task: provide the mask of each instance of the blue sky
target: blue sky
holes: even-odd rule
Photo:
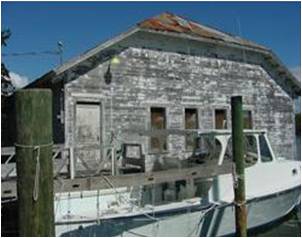
[[[125,31],[132,26],[146,18],[168,11],[239,36],[238,20],[241,24],[241,36],[271,48],[288,67],[300,73],[301,29],[300,2],[275,3],[253,2],[235,2],[231,3],[223,2],[136,2],[129,3],[113,2],[33,2],[29,3],[19,2],[2,2],[1,6],[2,16],[2,28],[11,28],[12,35],[8,42],[8,46],[2,49],[2,53],[37,52],[56,49],[56,41],[62,41],[64,45],[64,60],[67,60],[106,40]],[[18,76],[22,76],[20,80],[24,79],[33,80],[58,65],[59,61],[58,56],[48,55],[41,56],[2,57],[8,68]]]

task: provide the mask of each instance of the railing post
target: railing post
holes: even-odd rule
[[[243,133],[243,121],[242,100],[242,96],[231,97],[232,117],[232,140],[233,156],[233,160],[235,164],[234,184],[235,204],[236,233],[237,236],[246,237],[247,235],[247,212],[245,202],[246,202],[245,197],[245,189],[244,166],[244,151],[243,142],[244,138]]]
[[[47,89],[29,89],[16,91],[16,132],[17,136],[16,141],[17,181],[17,188],[19,208],[18,213],[19,236],[54,236],[54,205],[53,182],[52,141],[52,92]]]
[[[115,153],[115,149],[113,146],[111,149],[111,161],[112,159],[111,164],[112,176],[115,176],[116,174],[116,168]]]
[[[74,179],[75,177],[75,173],[74,158],[74,147],[69,147],[69,165],[70,179]]]

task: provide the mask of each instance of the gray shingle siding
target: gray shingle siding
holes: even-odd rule
[[[230,52],[220,52],[226,59],[213,56],[208,48],[208,55],[198,55],[193,56],[167,51],[130,47],[119,53],[120,64],[111,66],[113,78],[110,86],[104,84],[104,74],[107,70],[108,62],[94,63],[95,67],[84,74],[75,76],[75,80],[65,83],[65,136],[67,144],[71,145],[73,140],[74,124],[74,105],[77,98],[97,99],[101,101],[103,106],[104,128],[104,143],[108,142],[110,135],[111,88],[112,86],[112,120],[114,132],[119,135],[120,139],[129,142],[143,143],[143,152],[149,154],[149,139],[146,137],[120,132],[126,129],[148,129],[150,125],[150,107],[155,106],[166,107],[167,128],[184,129],[184,108],[189,107],[198,108],[199,116],[199,124],[201,129],[214,129],[214,108],[228,108],[228,129],[231,125],[230,100],[231,95],[242,95],[245,108],[252,111],[254,129],[267,129],[269,138],[276,155],[288,158],[293,158],[294,152],[294,117],[293,100],[272,78],[271,74],[262,67],[263,63],[261,57],[254,55],[255,60],[259,59],[258,63],[245,63],[233,59],[242,57],[242,52],[234,51],[232,59],[227,59]],[[170,135],[168,139],[168,151],[172,154],[184,155],[185,147],[185,140],[183,136],[175,135]],[[153,155],[149,155],[147,163],[151,164]],[[138,45],[134,41],[133,45]]]

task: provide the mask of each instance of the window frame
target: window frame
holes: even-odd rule
[[[183,110],[183,126],[184,130],[196,130],[200,129],[200,112],[198,107],[193,107],[195,106],[190,107],[191,106],[187,107],[184,107]],[[196,120],[197,124],[197,128],[195,129],[186,129],[186,112],[187,108],[189,110],[196,110],[196,116],[197,116]],[[187,146],[187,138],[185,134],[184,139],[184,147],[185,151],[189,151],[190,152],[194,150],[189,149]]]
[[[262,133],[258,135],[258,148],[260,159],[259,161],[262,163],[270,163],[275,161],[275,155],[273,151],[270,143],[268,139],[267,134],[263,133]],[[271,155],[272,160],[268,161],[263,161],[262,158],[260,144],[260,136],[263,136],[266,143],[269,151]]]
[[[168,128],[168,107],[163,105],[152,105],[148,107],[148,125],[147,127],[151,132],[152,128],[152,117],[151,119],[152,113],[152,108],[159,108],[164,109],[164,113],[165,121],[164,126],[165,124],[165,129],[163,130],[167,130]],[[151,140],[152,136],[150,135],[148,138],[148,153],[150,154],[167,153],[169,150],[168,137],[167,135],[166,142],[166,149],[161,151],[156,151],[156,150],[152,148],[152,145]]]
[[[254,126],[253,115],[253,110],[252,110],[248,108],[243,108],[243,121],[244,119],[243,124],[243,129],[252,130],[253,130]],[[245,128],[245,120],[244,113],[246,112],[250,112],[251,120],[250,119],[251,124],[251,128]]]
[[[227,130],[229,127],[229,122],[228,118],[230,117],[229,112],[229,107],[222,106],[220,107],[215,107],[213,110],[213,128],[216,130]],[[217,110],[225,111],[226,119],[226,128],[216,128],[216,111],[219,111]]]

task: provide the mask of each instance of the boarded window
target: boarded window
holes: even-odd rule
[[[227,111],[224,109],[216,109],[215,112],[215,129],[226,129],[227,127]]]
[[[151,130],[164,130],[166,129],[166,125],[165,108],[151,108]],[[154,152],[158,152],[167,150],[167,137],[165,136],[151,136],[151,150]]]
[[[198,129],[198,114],[197,109],[185,109],[185,129],[187,130],[191,130]],[[195,147],[196,146],[196,142],[193,134],[188,134],[190,135],[186,135],[186,149],[189,150],[193,150]]]
[[[253,128],[252,119],[252,112],[250,111],[245,110],[244,112],[243,110],[244,124],[244,129],[251,129]]]

